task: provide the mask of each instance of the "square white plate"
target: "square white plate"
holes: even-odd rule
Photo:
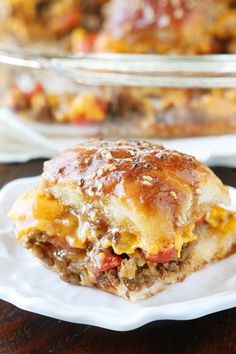
[[[236,255],[232,255],[226,259],[193,274],[183,282],[168,287],[165,291],[139,303],[132,303],[97,289],[70,285],[60,280],[57,274],[50,272],[35,258],[28,252],[20,247],[16,241],[11,223],[7,218],[7,214],[15,199],[20,194],[38,183],[39,177],[16,180],[5,186],[0,193],[0,298],[9,302],[23,309],[55,318],[77,323],[93,325],[110,329],[123,331],[134,329],[142,325],[155,320],[184,320],[197,318],[218,311],[234,307],[236,303]],[[236,189],[230,187],[231,201],[231,209],[236,210]]]

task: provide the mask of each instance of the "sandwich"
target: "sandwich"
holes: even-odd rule
[[[160,145],[142,141],[132,141],[92,140],[68,149],[45,163],[41,181],[37,187],[27,192],[16,201],[9,214],[14,225],[17,238],[20,245],[30,250],[51,270],[59,274],[61,279],[74,285],[93,286],[133,301],[139,301],[163,290],[170,284],[183,281],[185,277],[211,263],[224,258],[234,252],[236,243],[236,213],[221,207],[229,203],[228,190],[210,169],[191,156],[167,149]]]

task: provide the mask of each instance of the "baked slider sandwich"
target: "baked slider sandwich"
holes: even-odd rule
[[[226,210],[219,205],[230,202],[227,189],[209,168],[197,161],[194,157],[166,149],[160,145],[142,141],[116,141],[94,140],[74,147],[67,150],[45,163],[40,186],[29,191],[16,201],[10,213],[20,245],[30,250],[49,268],[59,274],[61,279],[72,284],[86,286],[94,286],[132,301],[141,300],[161,291],[168,285],[180,281],[193,272],[232,253],[236,242],[236,213]]]

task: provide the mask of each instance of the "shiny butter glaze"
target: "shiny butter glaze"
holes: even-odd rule
[[[64,152],[45,164],[43,176],[43,188],[55,195],[55,188],[62,188],[56,197],[60,199],[61,190],[70,189],[68,200],[72,199],[73,195],[78,195],[78,203],[73,205],[89,222],[96,230],[96,220],[102,220],[107,226],[106,232],[110,235],[113,228],[117,228],[121,231],[122,239],[119,243],[128,244],[131,234],[136,236],[136,248],[142,248],[150,253],[154,253],[164,248],[174,247],[180,250],[183,244],[194,239],[192,232],[196,220],[211,208],[211,203],[203,204],[198,203],[201,193],[201,184],[211,183],[217,191],[219,202],[227,201],[227,191],[218,178],[206,167],[190,156],[173,151],[166,150],[161,146],[146,142],[132,141],[112,141],[96,140],[81,144]],[[91,241],[97,237],[88,232]],[[134,243],[128,246],[133,249]],[[122,220],[119,220],[120,214],[122,214]]]

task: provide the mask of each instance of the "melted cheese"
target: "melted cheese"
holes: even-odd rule
[[[216,206],[211,209],[211,211],[209,215],[206,219],[207,223],[212,227],[215,228],[223,234],[227,234],[231,232],[236,232],[236,213],[232,211],[227,210],[218,206]]]
[[[134,254],[137,248],[143,249],[142,243],[137,235],[126,232],[121,232],[119,237],[117,241],[111,240],[106,238],[102,244],[105,249],[106,248],[112,247],[115,253],[119,255],[123,253],[130,255]],[[191,224],[186,227],[181,233],[176,232],[174,239],[174,245],[169,245],[169,249],[173,247],[177,250],[177,256],[180,257],[183,244],[196,240],[197,236],[193,232],[195,225]],[[157,250],[156,252],[163,249],[163,247]]]
[[[86,248],[86,242],[89,238],[87,234],[92,232],[89,223],[79,222],[79,218],[71,212],[70,208],[61,204],[53,198],[45,195],[43,191],[39,189],[35,189],[22,196],[15,204],[10,212],[10,216],[16,226],[17,236],[20,242],[27,238],[31,232],[38,230],[47,233],[48,236],[55,236],[66,243],[71,247],[82,248]],[[134,254],[135,250],[139,248],[146,250],[140,237],[136,233],[124,232],[119,232],[117,237],[109,238],[105,236],[102,242],[104,248],[112,247],[116,254]],[[236,213],[228,211],[217,206],[212,208],[210,214],[205,220],[210,226],[219,230],[224,234],[231,232],[236,232]],[[195,223],[191,223],[181,230],[179,229],[175,231],[172,245],[168,245],[168,247],[175,247],[179,258],[183,244],[196,240],[197,236],[194,233]],[[157,252],[162,249],[159,248],[154,251]]]
[[[16,228],[17,236],[20,242],[27,238],[30,233],[38,230],[47,233],[48,236],[55,236],[66,242],[72,247],[85,248],[84,244],[78,237],[78,218],[70,212],[69,208],[60,204],[59,202],[51,197],[47,197],[43,191],[35,189],[24,194],[14,205],[9,215],[15,224]]]
[[[69,112],[68,113],[71,118],[71,120],[78,119],[78,117],[82,117],[88,120],[98,122],[102,121],[106,118],[106,114],[104,109],[100,106],[98,98],[95,95],[91,94],[86,94],[83,96],[78,96],[72,100]]]
[[[137,248],[141,248],[142,245],[140,241],[138,236],[132,233],[126,232],[119,232],[119,236],[117,240],[113,240],[106,238],[105,239],[102,244],[103,247],[106,248],[112,247],[115,253],[119,255],[123,253],[130,254],[134,254],[134,253]]]
[[[185,243],[188,243],[197,239],[197,237],[193,232],[193,231],[195,227],[195,223],[192,223],[184,228],[181,232],[177,232],[174,237],[174,246],[176,250],[177,254],[177,257],[180,257],[182,248]]]

